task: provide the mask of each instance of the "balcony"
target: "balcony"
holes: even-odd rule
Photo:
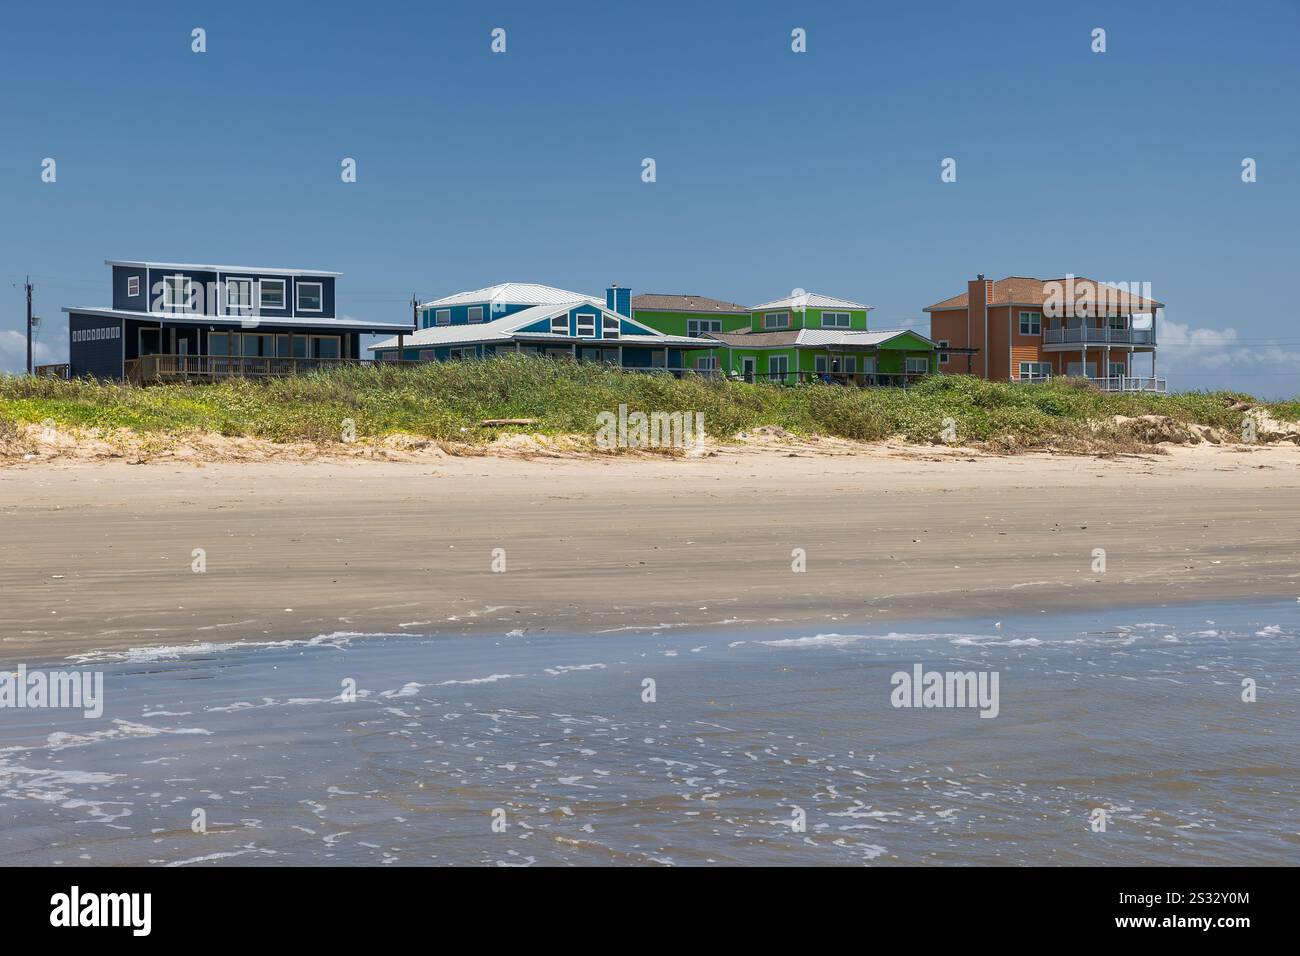
[[[1131,376],[1113,376],[1096,378],[1089,377],[1082,380],[1102,392],[1113,393],[1150,393],[1167,394],[1167,380],[1162,378]],[[1045,375],[1034,375],[1011,379],[1014,384],[1048,383],[1053,376]]]
[[[1065,328],[1044,328],[1043,333],[1043,345],[1122,345],[1155,347],[1155,329],[1116,328],[1089,326],[1076,326]]]

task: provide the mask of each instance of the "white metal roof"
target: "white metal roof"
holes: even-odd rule
[[[853,310],[872,310],[870,306],[844,299],[813,293],[803,292],[803,293],[752,307],[750,311],[756,311],[776,309],[792,309],[797,311],[807,308],[841,308]]]
[[[623,333],[617,340],[579,338],[560,333],[542,332],[519,333],[523,327],[564,314],[577,307],[595,305],[602,316],[609,316],[642,328],[647,327],[586,298],[580,298],[555,304],[541,304],[488,322],[427,327],[405,336],[403,348],[422,348],[483,342],[513,341],[516,333],[527,340],[552,338],[560,342],[608,342],[612,344],[622,341],[634,344],[655,343],[666,345],[692,345],[703,348],[716,348],[717,342],[684,336],[659,335],[647,329],[648,334]],[[393,337],[369,346],[372,351],[397,349],[397,338]]]
[[[801,329],[796,344],[809,346],[826,345],[845,345],[872,346],[881,344],[909,332],[925,341],[930,342],[925,336],[911,330],[890,330],[862,331],[823,329]]]
[[[65,307],[61,310],[66,313],[88,314],[103,317],[129,319],[151,322],[241,326],[253,330],[257,325],[312,328],[329,328],[364,332],[369,331],[377,334],[410,330],[411,325],[388,322],[374,322],[351,318],[340,318],[292,316],[284,317],[265,315],[246,316],[232,315],[215,315],[196,313],[146,312],[98,307]]]
[[[327,276],[338,277],[343,273],[311,269],[298,269],[187,263],[123,260],[105,260],[105,264],[112,266],[119,266],[172,269],[260,275],[282,275]]]
[[[422,304],[421,308],[440,307],[463,304],[493,303],[526,305],[557,304],[576,302],[589,303],[604,307],[604,301],[579,293],[539,284],[507,282],[485,288],[458,293]]]

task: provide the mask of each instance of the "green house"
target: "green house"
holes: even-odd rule
[[[767,381],[792,384],[809,380],[861,385],[902,385],[937,370],[936,347],[930,339],[910,330],[867,331],[867,315],[871,306],[829,296],[799,291],[787,298],[750,308],[748,325],[733,331],[707,333],[725,346],[716,353],[716,361],[728,375],[750,381]]]
[[[665,335],[699,337],[712,333],[729,333],[747,330],[751,327],[751,313],[746,306],[703,296],[647,293],[630,297],[630,318]],[[697,371],[719,370],[720,366],[717,356],[718,350],[684,350],[682,361],[684,367]],[[617,291],[613,298],[618,301]]]

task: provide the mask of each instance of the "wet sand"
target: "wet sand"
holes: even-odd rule
[[[1111,459],[1040,455],[994,457],[953,450],[879,445],[827,454],[799,446],[737,449],[698,459],[520,459],[471,457],[416,461],[328,461],[205,464],[98,462],[36,463],[0,469],[0,659],[34,661],[92,650],[178,643],[307,638],[335,632],[531,634],[851,624],[919,616],[951,618],[1028,612],[1300,596],[1300,447],[1173,447],[1169,454]],[[806,552],[806,573],[792,573],[793,549]],[[1106,550],[1106,572],[1092,571],[1097,548]],[[497,548],[504,549],[505,573],[491,569]],[[195,549],[202,549],[207,569],[193,571]]]

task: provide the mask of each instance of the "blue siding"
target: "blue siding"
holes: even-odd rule
[[[445,307],[451,313],[449,325],[469,325],[469,308],[474,307],[482,308],[483,323],[511,315],[534,306],[522,304],[497,304],[496,309],[489,303],[470,303]],[[419,328],[436,327],[436,311],[443,311],[442,307],[421,308],[420,313]]]
[[[606,308],[611,311],[627,317],[631,317],[630,294],[630,288],[611,287],[606,290]]]
[[[69,312],[69,359],[72,377],[89,376],[107,379],[121,379],[123,371],[123,320],[82,314]]]
[[[112,305],[114,309],[134,311],[149,311],[149,289],[145,267],[133,267],[113,266],[112,271]],[[128,280],[131,276],[139,279],[139,290],[137,296],[128,296]]]

